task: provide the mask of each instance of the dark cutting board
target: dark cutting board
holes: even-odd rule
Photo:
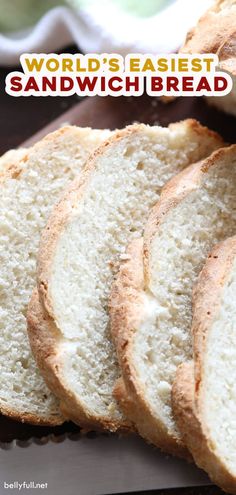
[[[109,128],[111,129],[120,128],[135,122],[141,122],[146,124],[167,126],[169,123],[174,122],[188,118],[194,118],[200,121],[204,125],[220,133],[227,142],[236,142],[236,118],[223,113],[208,105],[203,98],[179,98],[168,104],[160,102],[157,98],[152,98],[145,95],[139,98],[135,97],[97,97],[87,98],[62,115],[23,144],[29,146],[49,132],[53,131],[66,122],[72,124],[84,127],[87,126],[100,129]]]

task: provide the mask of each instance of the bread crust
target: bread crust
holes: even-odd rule
[[[27,149],[15,150],[15,154],[13,154],[13,149],[8,160],[6,155],[6,160],[3,155],[4,162],[3,167],[0,172],[0,187],[3,187],[6,180],[11,179],[18,179],[25,168],[25,163],[32,148]],[[64,422],[64,418],[58,414],[57,416],[51,415],[44,418],[36,414],[32,414],[27,412],[21,413],[17,410],[11,407],[8,407],[1,404],[0,409],[1,414],[7,416],[13,420],[18,421],[23,423],[27,423],[35,425],[48,426],[56,426],[61,424]]]
[[[24,169],[24,164],[28,158],[28,154],[31,150],[31,148],[28,149],[12,150],[1,157],[3,160],[3,167],[0,172],[0,187],[2,187],[7,179],[13,179],[18,178]],[[21,413],[17,410],[11,407],[8,407],[1,404],[0,408],[1,414],[10,418],[15,421],[18,421],[22,423],[27,423],[35,425],[44,426],[56,426],[62,424],[65,420],[59,415],[51,415],[44,418],[36,414],[32,414],[27,412]]]
[[[151,410],[150,406],[145,400],[142,385],[133,362],[132,351],[133,339],[138,328],[145,317],[144,307],[143,292],[149,284],[150,278],[150,256],[152,243],[160,227],[166,219],[168,215],[184,198],[201,185],[202,180],[209,169],[214,166],[217,160],[224,157],[225,153],[235,153],[236,146],[234,145],[229,148],[223,148],[214,152],[210,157],[203,161],[192,165],[169,181],[163,190],[159,201],[150,214],[144,233],[144,245],[140,239],[131,243],[127,251],[127,258],[122,264],[117,279],[113,285],[110,302],[111,327],[113,339],[115,344],[124,384],[122,388],[118,387],[115,393],[122,407],[141,435],[165,451],[183,457],[189,457],[183,442],[169,433],[160,418],[155,416]],[[127,395],[127,402],[125,398],[125,391]]]
[[[233,494],[236,494],[236,477],[232,475],[227,466],[220,458],[210,437],[207,425],[204,419],[203,405],[204,401],[203,383],[204,379],[204,360],[207,342],[207,335],[219,311],[224,287],[236,256],[236,236],[219,243],[211,252],[199,276],[193,292],[193,323],[192,327],[194,347],[193,351],[194,359],[193,363],[185,363],[178,368],[172,391],[172,404],[175,417],[184,440],[192,454],[197,465],[206,471],[214,483],[218,484],[222,489]]]
[[[90,132],[91,128],[86,128],[80,129],[75,126],[65,126],[48,135],[30,148],[26,149],[13,150],[7,153],[0,158],[0,188],[3,188],[8,179],[15,179],[20,180],[21,176],[28,167],[28,161],[31,155],[33,155],[36,151],[39,153],[41,149],[44,149],[47,143],[53,144],[56,138],[62,137],[75,132],[77,136],[81,131],[81,137],[85,136],[86,132]],[[64,423],[65,417],[60,414],[59,408],[57,414],[51,414],[46,417],[28,412],[20,412],[12,407],[8,407],[1,403],[0,408],[0,412],[5,415],[17,421],[24,422],[35,425],[54,426]],[[1,159],[3,163],[1,167]]]
[[[82,402],[81,403],[68,387],[65,379],[61,371],[63,367],[59,350],[57,346],[58,332],[57,328],[53,321],[47,314],[39,300],[38,290],[35,287],[28,309],[28,330],[32,351],[36,357],[37,363],[43,375],[48,386],[60,399],[60,407],[64,418],[73,421],[86,430],[90,430],[93,423],[97,430],[112,429],[117,430],[116,424],[113,425],[107,422],[106,418],[99,420],[96,425],[94,419],[90,414]],[[73,402],[73,408],[70,406]],[[38,330],[40,327],[40,333]]]
[[[73,207],[80,201],[89,182],[92,173],[96,166],[96,160],[103,154],[107,147],[112,145],[125,137],[131,136],[145,128],[147,128],[142,124],[130,126],[123,130],[117,132],[97,149],[89,160],[85,169],[79,179],[75,180],[67,191],[65,195],[55,208],[46,228],[43,233],[39,252],[38,263],[38,291],[41,308],[45,315],[44,325],[48,324],[48,328],[47,332],[42,332],[42,319],[38,319],[33,332],[31,322],[29,325],[29,336],[32,343],[33,351],[40,368],[41,368],[45,379],[48,384],[52,383],[51,389],[56,393],[62,402],[63,414],[82,426],[86,423],[86,427],[101,429],[108,429],[112,431],[130,429],[130,423],[126,420],[120,421],[116,420],[112,421],[108,418],[101,417],[95,414],[93,415],[81,404],[80,400],[71,393],[65,382],[60,362],[56,361],[60,344],[60,331],[57,329],[53,307],[53,302],[50,295],[49,285],[52,269],[53,259],[59,236],[73,211]],[[200,125],[195,120],[189,119],[184,123],[189,129],[198,134],[213,140],[220,146],[223,141],[217,134]],[[43,348],[49,347],[51,355],[56,365],[51,365],[48,355],[43,355]],[[57,386],[55,386],[53,375],[57,377]],[[173,129],[180,124],[173,124],[169,127]],[[31,320],[31,308],[29,314],[29,323]]]
[[[234,75],[236,75],[236,16],[232,10],[236,8],[236,1],[233,5],[229,2],[231,8],[225,8],[222,4],[226,4],[225,0],[217,0],[214,4],[201,18],[195,28],[192,29],[188,34],[184,46],[179,50],[183,53],[188,53],[192,54],[199,53],[213,53],[218,55],[219,59],[220,67]]]
[[[19,422],[37,426],[47,426],[52,427],[60,425],[64,423],[65,422],[65,418],[64,417],[59,415],[60,414],[54,415],[50,415],[46,417],[45,418],[36,414],[28,413],[29,412],[20,413],[16,409],[8,407],[1,405],[0,408],[0,413],[5,416],[6,416],[11,419]]]
[[[34,293],[28,314],[28,332],[33,352],[39,367],[43,374],[45,380],[49,387],[59,398],[61,402],[61,408],[63,415],[86,429],[106,430],[124,432],[131,431],[131,426],[125,418],[121,421],[111,420],[105,417],[90,414],[87,408],[69,388],[66,383],[62,370],[63,366],[59,359],[60,332],[57,328],[54,317],[53,304],[49,291],[49,282],[51,273],[53,258],[58,238],[69,218],[74,207],[81,199],[89,181],[90,175],[95,166],[95,161],[104,151],[106,147],[118,141],[125,135],[133,134],[145,126],[141,124],[128,127],[124,130],[118,131],[115,136],[104,142],[93,154],[89,160],[85,169],[78,179],[75,179],[60,202],[56,206],[53,214],[50,218],[47,226],[42,235],[38,261],[38,302]],[[32,325],[33,315],[37,304],[39,318],[35,319]]]
[[[128,417],[134,424],[141,435],[149,442],[157,446],[166,452],[180,457],[189,458],[188,451],[180,440],[170,436],[160,419],[155,416],[144,397],[143,389],[133,363],[132,352],[132,347],[135,331],[140,325],[145,316],[143,298],[142,294],[150,279],[149,270],[149,253],[152,241],[158,227],[165,219],[171,209],[177,206],[188,193],[195,188],[200,178],[200,164],[194,164],[173,178],[164,188],[159,201],[152,211],[145,228],[145,242],[141,239],[135,240],[127,248],[127,260],[122,264],[117,278],[113,285],[110,300],[111,331],[115,345],[124,383],[124,387],[115,391],[116,396]],[[127,401],[125,397],[125,390],[127,394]]]
[[[90,175],[96,166],[96,161],[104,152],[107,147],[112,145],[123,138],[136,134],[146,127],[144,124],[135,124],[117,132],[109,138],[100,146],[94,152],[89,159],[85,168],[78,178],[74,180],[67,190],[64,196],[55,207],[53,213],[50,218],[47,225],[42,234],[38,260],[38,288],[40,301],[52,319],[54,316],[52,305],[48,291],[48,281],[51,275],[51,270],[52,260],[59,235],[71,214],[75,205],[79,202],[83,195],[89,181]],[[193,119],[188,119],[183,122],[189,129],[191,129],[200,136],[208,137],[218,142],[218,146],[225,146],[222,138],[216,133],[203,126]],[[183,123],[182,122],[170,124],[169,128],[174,129]]]
[[[126,260],[122,262],[118,276],[112,287],[110,302],[111,327],[112,335],[116,348],[122,376],[115,385],[114,394],[127,417],[132,421],[133,425],[138,431],[149,443],[153,443],[166,452],[184,457],[189,457],[187,451],[181,442],[177,442],[166,435],[165,429],[159,420],[152,412],[145,398],[142,384],[139,380],[133,360],[132,355],[133,338],[135,337],[135,331],[140,325],[145,317],[143,297],[142,294],[144,287],[143,256],[143,239],[140,238],[135,240],[128,246]]]
[[[196,26],[188,32],[184,45],[180,48],[180,53],[187,54],[209,54],[214,53],[219,59],[218,68],[229,73],[232,77],[233,87],[231,92],[227,95],[220,98],[212,97],[207,97],[207,103],[225,112],[236,116],[236,25],[236,4],[235,0],[215,0],[213,5],[200,19]]]
[[[191,165],[168,181],[168,183],[163,187],[159,202],[154,207],[150,213],[144,232],[144,263],[145,283],[150,282],[150,260],[151,246],[153,239],[157,233],[159,228],[166,219],[167,214],[187,197],[192,192],[200,187],[200,186],[205,174],[210,168],[215,166],[215,162],[228,154],[235,154],[236,145],[231,145],[231,146],[219,149],[212,153],[209,157],[202,161]]]
[[[198,467],[205,470],[208,474],[213,482],[220,486],[223,490],[234,495],[236,494],[236,478],[230,474],[227,468],[214,451],[209,438],[204,432],[203,426],[196,409],[195,395],[194,366],[193,362],[184,363],[178,367],[174,383],[172,389],[172,405],[174,414],[179,428],[182,434],[184,442],[188,447],[193,456],[194,460]]]
[[[231,237],[216,246],[209,255],[205,264],[199,276],[196,284],[193,290],[193,319],[192,323],[193,349],[196,390],[196,400],[202,402],[201,391],[201,385],[204,374],[204,356],[206,348],[206,338],[210,328],[219,310],[221,302],[221,298],[225,283],[236,255],[236,237]]]

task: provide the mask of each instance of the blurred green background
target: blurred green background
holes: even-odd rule
[[[0,32],[4,33],[9,32],[18,31],[32,26],[40,19],[42,15],[52,7],[64,5],[69,5],[77,10],[82,6],[85,6],[99,3],[99,8],[106,8],[106,5],[113,3],[121,9],[131,14],[141,17],[147,17],[153,15],[166,6],[174,2],[174,0],[0,0]]]

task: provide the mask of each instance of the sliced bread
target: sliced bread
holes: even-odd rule
[[[213,53],[217,55],[219,59],[219,69],[227,72],[232,76],[233,82],[233,89],[228,95],[221,97],[211,97],[207,98],[208,102],[228,113],[236,114],[236,0],[216,0],[213,5],[199,21],[196,27],[188,33],[185,44],[181,49],[182,53],[192,54],[201,53]]]
[[[218,245],[209,256],[198,280],[193,296],[193,347],[194,363],[184,364],[178,368],[172,391],[172,398],[173,410],[176,420],[185,442],[192,454],[197,465],[205,470],[213,481],[226,491],[236,495],[236,440],[235,421],[236,399],[235,393],[236,373],[235,363],[236,345],[236,237],[227,240]]]
[[[173,418],[171,404],[171,388],[177,366],[187,359],[191,358],[192,350],[190,330],[191,326],[191,306],[192,288],[206,256],[213,244],[234,233],[236,229],[236,145],[217,151],[203,162],[191,166],[175,177],[165,186],[159,202],[154,208],[148,220],[144,234],[144,247],[140,239],[129,247],[127,259],[123,261],[119,274],[112,290],[111,299],[111,326],[122,374],[124,385],[115,389],[116,396],[129,418],[135,425],[142,436],[164,450],[181,456],[186,454],[180,433]],[[125,404],[125,391],[127,395],[127,404]]]
[[[25,148],[21,148],[17,149],[14,149],[10,150],[3,154],[0,158],[0,173],[2,173],[6,166],[9,169],[11,165],[14,166],[17,162],[18,161],[26,155],[27,151],[27,149]]]
[[[127,241],[141,234],[150,207],[157,203],[162,185],[175,173],[183,169],[190,163],[207,155],[221,144],[220,138],[194,121],[190,120],[165,128],[135,125],[117,133],[94,154],[81,178],[75,182],[55,209],[43,234],[39,255],[38,272],[38,287],[41,310],[38,305],[39,301],[35,295],[29,310],[29,333],[32,347],[39,365],[49,386],[60,397],[63,414],[83,426],[94,428],[107,428],[113,431],[127,427],[127,422],[117,406],[112,394],[115,381],[119,374],[114,348],[110,338],[109,321],[107,305],[111,284],[119,263],[120,255],[124,253]]]
[[[32,423],[53,424],[61,423],[63,420],[59,410],[59,402],[49,391],[37,368],[31,351],[27,333],[26,315],[28,303],[35,283],[36,267],[36,257],[39,243],[40,233],[45,224],[51,208],[66,185],[81,171],[89,154],[109,133],[105,131],[99,131],[88,129],[81,129],[74,127],[65,127],[50,135],[25,152],[22,159],[17,161],[19,151],[8,154],[0,174],[0,262],[1,266],[0,287],[0,412],[13,418]]]

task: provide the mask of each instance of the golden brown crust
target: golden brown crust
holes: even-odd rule
[[[0,163],[3,159],[2,167],[0,171],[0,187],[4,187],[5,182],[9,179],[15,179],[20,180],[22,173],[27,169],[30,156],[44,148],[45,148],[45,143],[49,142],[53,144],[55,140],[69,132],[73,131],[75,129],[77,133],[77,128],[73,126],[64,126],[64,127],[48,135],[33,146],[33,147],[26,149],[13,150],[0,158]],[[17,421],[19,421],[37,425],[54,426],[62,424],[66,419],[58,412],[58,415],[50,415],[44,418],[43,416],[26,412],[22,413],[12,408],[7,407],[1,404],[0,409],[1,413]]]
[[[24,164],[27,158],[27,151],[25,155],[25,156],[19,159],[20,160],[13,161],[13,159],[12,158],[10,162],[4,164],[2,169],[0,171],[0,187],[2,186],[7,179],[16,179],[20,178],[20,176],[24,169]]]
[[[0,171],[0,186],[2,186],[4,182],[8,179],[20,179],[21,174],[27,167],[27,163],[29,158],[34,152],[39,150],[45,146],[45,142],[53,142],[55,139],[55,137],[63,136],[63,134],[67,133],[71,129],[73,129],[73,126],[66,126],[50,134],[45,137],[40,141],[30,148],[24,149],[15,150],[16,155],[16,159],[14,159],[14,155],[11,153],[10,159],[4,162],[3,167]]]
[[[188,446],[190,452],[202,452],[203,447],[201,431],[200,425],[194,410],[194,367],[193,362],[188,362],[180,365],[177,369],[175,379],[172,388],[172,406],[174,415],[179,429],[182,435],[184,444]]]
[[[114,386],[113,394],[115,398],[119,404],[124,414],[128,419],[130,415],[130,408],[136,407],[135,406],[135,405],[132,401],[132,399],[128,394],[124,381],[122,377],[121,377],[116,380],[116,382]],[[134,425],[131,420],[131,427],[134,432],[136,429],[135,425]]]
[[[219,56],[220,65],[221,69],[222,69],[229,72],[230,73],[234,76],[236,76],[236,31],[233,33],[227,38],[224,41],[220,46],[217,52],[218,58]]]
[[[42,234],[38,260],[38,288],[40,300],[42,296],[42,302],[49,315],[53,316],[53,310],[48,291],[48,281],[51,275],[51,269],[52,259],[59,234],[62,230],[74,207],[82,197],[90,178],[90,174],[96,166],[96,161],[104,152],[107,147],[112,145],[125,137],[136,134],[146,127],[143,123],[130,126],[118,131],[97,148],[88,161],[86,166],[79,178],[75,180],[67,190],[64,196],[55,207],[46,227]],[[215,140],[219,147],[224,145],[222,138],[216,133],[203,126],[193,119],[188,119],[184,121],[185,125],[201,136],[207,136],[211,139]],[[169,126],[170,129],[177,127],[182,123],[174,123]]]
[[[64,422],[64,418],[60,417],[60,415],[51,415],[44,418],[35,414],[30,413],[26,412],[22,413],[12,407],[8,407],[1,404],[0,409],[1,414],[7,416],[13,420],[18,421],[23,423],[27,423],[35,425],[48,426],[54,426],[62,424]],[[11,153],[9,160],[5,160],[2,168],[0,172],[0,186],[2,187],[7,179],[14,179],[19,178],[24,169],[24,164],[27,159],[30,149],[28,150],[15,150],[15,154]]]
[[[95,169],[97,160],[104,152],[107,147],[112,145],[125,137],[133,135],[146,127],[142,124],[130,126],[123,130],[117,132],[94,152],[80,178],[74,181],[67,191],[65,195],[55,208],[46,228],[43,233],[39,252],[38,265],[38,288],[40,303],[50,324],[51,333],[55,336],[53,347],[51,351],[54,355],[60,344],[60,332],[56,332],[56,326],[54,320],[53,304],[50,297],[49,288],[54,253],[58,240],[58,238],[73,210],[74,205],[77,205],[83,195],[89,181],[91,173]],[[60,398],[68,403],[67,410],[68,416],[72,414],[71,411],[76,411],[77,417],[73,414],[73,420],[81,424],[84,420],[81,405],[77,403],[77,399],[64,386],[60,391]],[[90,415],[89,418],[91,428],[107,428],[113,431],[119,429],[130,428],[126,422],[121,423],[114,421],[110,422],[103,417],[100,422],[99,417]],[[209,139],[215,140],[218,145],[223,144],[222,138],[215,133],[202,126],[194,120],[190,119],[185,121],[185,125],[201,136],[209,136]],[[47,340],[51,338],[45,331],[43,344],[47,347]],[[35,340],[34,353],[37,360],[38,358],[37,340]],[[41,321],[38,321],[38,327],[35,332],[41,333]],[[48,375],[55,373],[53,368],[48,367],[47,370]],[[178,124],[172,124],[170,128],[180,125]],[[44,366],[41,358],[39,366]],[[50,377],[48,376],[47,382],[50,383]],[[89,414],[85,411],[86,419]],[[63,384],[63,377],[61,373],[61,379]],[[63,409],[64,414],[66,409]]]
[[[193,323],[192,328],[194,343],[194,363],[185,363],[178,368],[172,391],[172,403],[174,415],[185,442],[193,456],[196,464],[207,472],[213,481],[226,491],[235,494],[236,490],[236,478],[230,473],[225,464],[220,458],[208,432],[209,431],[205,423],[203,411],[204,392],[202,390],[204,378],[204,360],[208,333],[219,311],[224,286],[236,256],[236,236],[222,242],[214,248],[208,257],[206,263],[199,276],[193,292]]]
[[[174,415],[185,442],[193,456],[194,460],[198,466],[206,471],[214,483],[218,484],[222,489],[229,493],[236,494],[236,478],[232,476],[214,451],[213,445],[204,433],[201,421],[196,410],[195,399],[194,367],[193,362],[180,365],[177,371],[175,380],[172,389],[172,404]]]
[[[112,335],[115,343],[123,380],[125,385],[116,395],[120,400],[121,406],[129,418],[136,426],[140,434],[167,452],[182,456],[187,456],[187,452],[182,443],[167,432],[162,423],[154,415],[145,401],[141,383],[134,365],[132,355],[132,342],[135,331],[140,325],[145,316],[143,293],[149,284],[150,276],[149,270],[151,246],[154,236],[158,235],[158,230],[170,212],[190,193],[201,186],[202,180],[209,169],[214,166],[220,158],[224,159],[225,154],[231,153],[235,154],[236,146],[218,150],[205,160],[189,167],[169,181],[164,188],[159,201],[150,214],[145,230],[143,247],[141,238],[130,244],[127,253],[127,258],[122,264],[117,279],[113,285],[110,302],[110,308]],[[125,405],[125,396],[126,392],[128,397]]]
[[[56,326],[53,320],[54,316],[53,307],[49,292],[49,282],[51,274],[52,261],[59,234],[63,229],[74,207],[82,197],[89,180],[91,172],[94,169],[96,160],[104,151],[106,147],[118,141],[129,134],[133,134],[140,130],[144,126],[141,124],[132,126],[120,131],[116,132],[115,136],[110,138],[97,149],[90,158],[84,171],[72,184],[68,189],[65,195],[54,209],[54,213],[50,218],[47,226],[42,235],[38,261],[38,290],[41,307],[45,313],[47,321],[51,323],[47,331],[42,333],[42,320],[38,320],[38,324],[35,328],[38,338],[34,340],[33,351],[39,366],[44,374],[45,379],[50,387],[58,396],[61,400],[61,407],[64,415],[66,415],[75,422],[87,428],[103,429],[107,429],[111,431],[123,431],[132,430],[130,425],[124,418],[124,421],[112,421],[107,418],[89,414],[85,406],[81,404],[78,398],[70,392],[69,388],[63,385],[64,381],[63,372],[60,373],[61,386],[60,388],[58,374],[57,375],[57,387],[54,383],[55,367],[49,366],[45,362],[45,356],[43,356],[40,349],[39,340],[42,336],[42,347],[47,346],[47,341],[51,342],[51,336],[54,335],[54,340],[49,352],[54,356],[60,344],[60,332],[57,332]],[[29,329],[29,333],[31,341],[32,326],[30,324]],[[57,372],[63,366],[57,363]],[[29,312],[29,320],[31,317],[31,309]],[[50,385],[52,379],[52,387]]]
[[[204,355],[206,346],[207,334],[219,310],[221,302],[221,298],[225,282],[227,278],[236,254],[236,237],[232,237],[222,242],[215,247],[209,255],[205,264],[199,276],[193,291],[193,319],[192,324],[193,344],[193,348],[195,368],[196,400],[201,400],[201,383],[203,376]]]
[[[43,418],[42,416],[38,416],[37,414],[27,413],[28,412],[20,413],[19,411],[15,410],[11,407],[12,408],[4,407],[2,404],[0,408],[0,413],[8,417],[12,420],[37,426],[47,426],[52,427],[60,425],[64,423],[66,419],[58,414],[56,415],[51,415],[47,417]]]
[[[216,2],[201,18],[195,28],[192,29],[188,34],[184,46],[179,50],[183,53],[197,54],[195,53],[213,53],[218,55],[221,68],[227,70],[235,75],[236,73],[236,2],[226,2],[222,0]],[[228,9],[222,5],[228,3]]]
[[[187,451],[181,443],[168,437],[167,433],[161,424],[150,409],[149,405],[146,401],[142,383],[141,384],[138,375],[132,356],[133,352],[132,348],[135,331],[140,325],[145,316],[144,311],[143,295],[142,294],[144,288],[143,265],[143,243],[142,239],[136,239],[128,246],[126,259],[123,261],[117,278],[113,285],[110,300],[110,310],[112,334],[116,347],[119,362],[122,373],[122,380],[119,380],[115,387],[114,394],[118,401],[124,412],[143,437],[150,443],[152,443],[168,453],[187,458],[189,457]]]
[[[53,307],[48,290],[48,282],[51,276],[51,267],[56,245],[58,240],[58,236],[63,229],[71,213],[82,197],[90,178],[90,174],[95,167],[97,158],[102,155],[107,147],[120,140],[125,135],[133,134],[143,127],[143,124],[131,126],[123,130],[118,131],[110,138],[97,148],[88,161],[84,170],[80,175],[68,188],[64,196],[55,207],[53,213],[49,219],[48,223],[42,234],[38,259],[38,288],[40,300],[49,315],[54,318]]]
[[[108,422],[106,418],[100,418],[98,421],[88,413],[83,403],[78,400],[68,388],[63,372],[63,364],[61,360],[60,353],[57,345],[58,331],[53,321],[43,309],[39,301],[38,292],[35,288],[30,302],[28,312],[28,330],[32,351],[36,357],[37,363],[42,373],[49,388],[59,397],[61,410],[65,419],[70,419],[86,430],[91,430],[91,425],[100,430],[108,429],[115,432],[118,428],[116,423]],[[121,431],[126,431],[126,425],[119,425]],[[73,402],[73,407],[70,406]]]
[[[153,239],[156,235],[161,224],[166,220],[166,216],[186,197],[192,192],[200,187],[205,174],[210,168],[215,166],[217,161],[222,158],[222,161],[229,154],[235,155],[236,145],[224,148],[221,148],[212,153],[209,157],[202,161],[191,165],[171,179],[164,187],[161,194],[159,202],[154,207],[151,212],[146,225],[144,233],[144,261],[145,283],[149,281],[150,277],[149,271],[150,261],[151,246]]]

